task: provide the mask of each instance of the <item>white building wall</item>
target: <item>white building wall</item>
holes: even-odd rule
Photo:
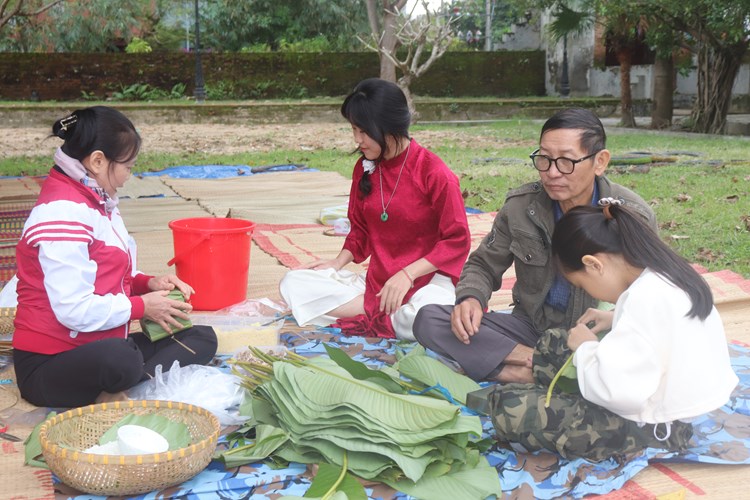
[[[594,52],[595,36],[593,27],[582,34],[568,39],[568,72],[571,96],[620,97],[620,75],[619,67],[594,68],[593,56]],[[559,97],[563,55],[563,42],[551,43],[543,28],[550,22],[551,14],[547,11],[541,14],[537,23],[515,27],[512,34],[504,36],[502,40],[495,42],[495,50],[546,50],[545,78],[546,95]],[[631,93],[634,100],[653,99],[653,65],[636,65],[631,68]],[[675,107],[690,107],[697,93],[697,75],[693,67],[688,75],[678,73],[676,78]],[[733,88],[733,96],[743,98],[750,103],[750,64],[743,64],[737,76]],[[738,110],[745,113],[750,110]]]

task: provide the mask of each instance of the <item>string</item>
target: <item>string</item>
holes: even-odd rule
[[[384,223],[388,218],[387,209],[390,205],[394,197],[406,162],[410,151],[411,141],[407,148],[404,160],[403,161],[395,184],[394,189],[390,196],[389,200],[387,204],[384,203],[383,191],[382,166],[379,166],[378,170],[379,174],[380,182],[380,188],[381,206],[383,211],[381,215],[381,219]]]

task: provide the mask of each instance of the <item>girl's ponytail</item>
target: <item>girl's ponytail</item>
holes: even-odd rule
[[[640,268],[649,268],[665,278],[688,294],[693,305],[686,316],[704,319],[712,312],[713,299],[709,286],[687,261],[677,254],[637,215],[618,200],[605,199],[600,202],[600,207],[575,207],[562,217],[556,224],[552,240],[552,251],[558,263],[564,271],[577,271],[583,268],[582,256],[600,253],[621,254],[630,265]]]

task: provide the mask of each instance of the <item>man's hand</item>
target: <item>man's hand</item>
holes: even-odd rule
[[[457,304],[454,308],[451,315],[451,327],[452,331],[458,340],[465,344],[469,344],[471,337],[478,332],[481,320],[483,316],[483,310],[479,301],[476,298],[470,297]]]

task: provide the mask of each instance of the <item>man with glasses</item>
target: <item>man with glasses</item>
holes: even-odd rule
[[[551,257],[550,242],[555,222],[574,206],[596,204],[600,198],[617,198],[639,213],[657,231],[655,216],[644,200],[627,188],[611,182],[603,175],[610,161],[610,153],[606,148],[606,135],[602,123],[594,113],[586,109],[573,108],[559,111],[544,123],[540,136],[539,148],[530,155],[540,179],[510,191],[488,234],[464,265],[456,291],[456,306],[429,305],[422,308],[416,318],[413,329],[416,338],[422,345],[458,363],[468,376],[476,380],[497,380],[501,382],[532,382],[532,357],[535,345],[541,333],[550,328],[571,328],[588,307],[597,307],[598,302],[581,289],[573,287],[556,270]],[[513,312],[486,312],[491,294],[500,288],[503,274],[512,264],[515,268],[516,282],[512,289]]]

